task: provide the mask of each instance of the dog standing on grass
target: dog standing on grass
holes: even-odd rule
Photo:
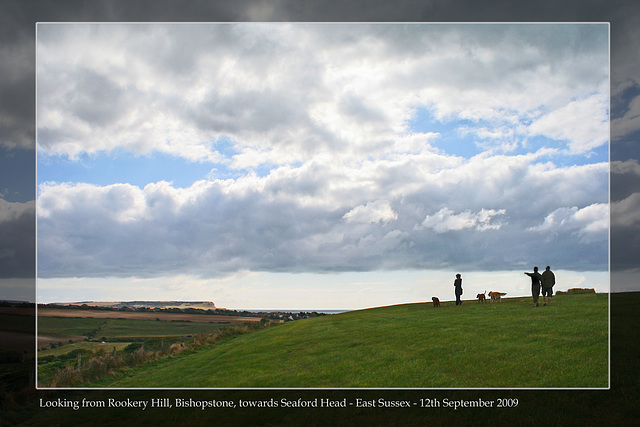
[[[503,296],[507,294],[505,293],[504,293],[492,291],[488,293],[491,299],[491,302],[500,302],[502,297]]]
[[[436,297],[432,297],[433,304],[434,308],[439,307],[440,307],[440,302],[438,298]]]
[[[478,301],[484,303],[486,300],[486,289],[485,292],[477,294]]]

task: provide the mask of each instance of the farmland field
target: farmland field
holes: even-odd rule
[[[153,336],[157,337],[166,336],[182,336],[191,335],[199,333],[209,333],[219,328],[223,325],[219,323],[211,323],[180,321],[165,321],[143,320],[117,319],[111,319],[102,329],[98,336],[105,337],[110,340],[113,339],[137,337],[146,337]]]
[[[179,314],[175,313],[123,312],[89,310],[39,309],[37,319],[39,348],[44,348],[51,343],[59,343],[66,344],[69,340],[76,341],[91,338],[102,340],[115,341],[121,340],[130,341],[143,341],[147,338],[152,337],[186,336],[201,333],[209,333],[225,325],[247,321],[255,322],[261,319],[232,316],[202,315]],[[66,317],[56,317],[62,314]]]
[[[202,387],[207,388],[234,387],[327,387],[422,388],[519,387],[604,388],[608,386],[608,294],[557,296],[550,306],[533,307],[529,298],[504,299],[502,303],[482,303],[468,301],[460,307],[445,302],[437,310],[429,304],[410,304],[357,311],[293,322],[231,338],[196,352],[139,366],[88,384],[93,387]]]
[[[37,312],[37,317],[70,317],[104,319],[109,318],[116,319],[125,319],[154,320],[157,318],[168,321],[175,320],[186,320],[194,322],[260,322],[259,318],[253,317],[231,316],[203,314],[175,313],[158,312],[128,311],[92,310],[70,309],[39,308]]]
[[[78,358],[87,360],[109,354],[116,358],[119,353],[122,359],[139,347],[145,347],[147,352],[159,351],[166,355],[172,351],[171,346],[175,344],[179,345],[179,352],[191,337],[201,334],[211,334],[228,326],[260,323],[260,318],[250,317],[198,314],[155,312],[134,312],[102,310],[54,309],[40,308],[37,315],[38,367],[39,385],[51,384],[61,370],[78,366]]]
[[[127,319],[80,318],[38,317],[38,334],[46,336],[56,336],[73,335],[86,337],[94,333],[96,339],[116,340],[122,338],[136,338],[170,336],[183,336],[210,332],[226,324],[223,323],[213,323],[182,321],[166,321]]]
[[[37,337],[38,349],[42,349],[54,344],[72,342],[87,339],[90,334],[105,323],[105,319],[82,318],[37,317],[38,330]]]
[[[37,313],[38,333],[38,348],[45,348],[52,344],[83,340],[91,336],[98,339],[105,338],[112,340],[124,337],[131,341],[132,337],[140,341],[151,336],[166,336],[189,335],[210,332],[224,324],[239,324],[247,322],[259,322],[260,318],[250,317],[180,313],[150,312],[126,312],[106,310],[91,310],[39,308]]]
[[[72,335],[85,336],[90,334],[91,332],[105,323],[105,319],[87,318],[48,317],[38,316],[38,331],[39,335],[49,335],[53,334],[64,335]]]

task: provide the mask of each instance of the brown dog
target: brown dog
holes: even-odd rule
[[[440,307],[440,302],[438,298],[436,297],[432,297],[433,304],[434,308],[439,307]]]
[[[484,303],[486,300],[486,292],[477,294],[478,301]]]
[[[492,302],[497,301],[495,302],[500,302],[502,296],[506,295],[506,293],[496,292],[493,291],[488,293],[490,297]]]

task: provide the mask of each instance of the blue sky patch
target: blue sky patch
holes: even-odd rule
[[[522,155],[536,152],[541,149],[546,148],[558,149],[558,153],[540,158],[542,162],[552,161],[559,166],[584,165],[609,161],[609,144],[598,147],[586,153],[572,155],[568,154],[568,141],[556,140],[543,136],[526,137],[517,133],[507,126],[498,126],[488,121],[474,121],[466,119],[454,119],[443,121],[437,120],[428,108],[419,108],[412,119],[408,122],[409,132],[436,132],[440,134],[439,138],[432,140],[432,145],[450,155],[460,156],[468,159],[488,150],[493,150],[496,154]],[[531,119],[523,118],[520,123],[524,126],[530,125]],[[490,132],[497,136],[489,136]]]
[[[116,183],[128,183],[143,188],[145,185],[163,180],[173,182],[175,187],[187,187],[196,181],[208,178],[213,169],[216,178],[224,179],[238,176],[239,172],[230,170],[224,165],[207,162],[192,162],[186,159],[157,152],[145,155],[136,155],[129,152],[120,151],[108,154],[102,153],[89,155],[83,154],[75,161],[68,160],[62,156],[52,156],[42,153],[38,153],[38,182],[52,181],[57,182],[81,182],[99,185],[108,185]]]
[[[435,118],[429,109],[425,108],[419,108],[412,119],[408,123],[410,132],[435,132],[440,134],[439,138],[432,141],[432,145],[449,154],[469,158],[481,153],[483,150],[476,145],[473,138],[470,134],[462,135],[457,129],[476,126],[477,124],[469,120],[453,120],[446,122],[440,121]]]

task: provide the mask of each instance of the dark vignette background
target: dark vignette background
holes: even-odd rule
[[[38,391],[33,388],[31,375],[25,373],[21,386],[0,398],[0,425],[121,424],[131,420],[146,423],[189,425],[194,424],[287,425],[292,424],[323,425],[438,425],[452,422],[465,425],[511,424],[584,425],[604,424],[635,425],[640,419],[640,354],[637,307],[640,302],[640,249],[638,209],[640,205],[640,66],[640,2],[629,0],[541,0],[533,2],[458,0],[399,0],[392,2],[381,0],[238,0],[234,1],[178,0],[0,0],[0,202],[21,203],[24,209],[0,223],[0,299],[35,300],[35,22],[104,22],[108,21],[129,22],[177,21],[212,22],[244,21],[354,22],[611,22],[611,273],[611,390],[574,391],[488,390],[372,391],[287,391],[265,390],[191,391]],[[484,400],[515,396],[521,402],[517,409],[489,410],[472,409],[460,410],[389,409],[363,410],[212,410],[150,411],[143,413],[138,410],[46,410],[37,408],[39,399],[146,399],[166,396],[208,400],[215,399],[302,399],[323,398],[416,399],[424,398]]]

